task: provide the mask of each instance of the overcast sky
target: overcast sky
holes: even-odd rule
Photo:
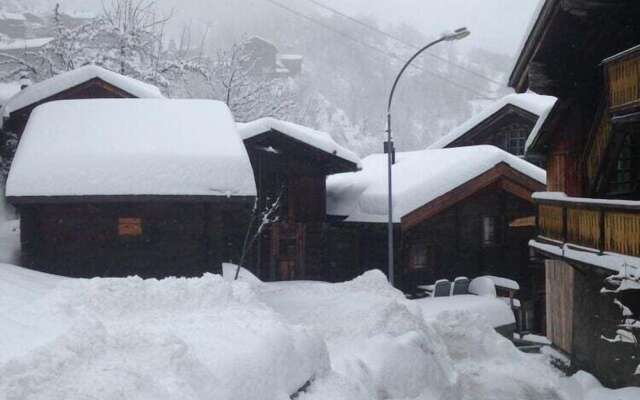
[[[397,22],[405,22],[417,28],[429,36],[436,35],[443,31],[463,26],[468,27],[472,35],[459,44],[462,46],[482,47],[493,51],[511,55],[517,50],[537,4],[541,0],[322,0],[334,7],[352,14],[371,14],[382,21]],[[294,0],[303,3],[307,0]]]
[[[446,30],[467,26],[473,34],[458,45],[465,47],[480,47],[512,56],[517,49],[537,5],[542,0],[315,0],[354,17],[371,16],[379,20],[381,24],[405,22],[417,28],[429,36],[435,36]],[[158,0],[163,4],[174,9],[177,17],[192,18],[199,20],[215,20],[215,13],[210,12],[218,5],[231,3],[274,10],[275,15],[282,15],[282,11],[269,4],[266,0]],[[322,10],[308,0],[279,0],[277,1],[297,10],[311,9]]]
[[[464,47],[480,47],[512,56],[517,49],[537,5],[541,0],[316,0],[355,17],[364,16],[373,16],[382,23],[392,23],[405,22],[419,29],[429,36],[434,36],[444,31],[466,25],[473,34],[458,45]],[[173,9],[178,20],[187,19],[215,21],[217,8],[239,7],[245,10],[252,8],[268,10],[273,9],[275,15],[265,15],[265,19],[282,15],[282,10],[278,10],[265,0],[155,0],[160,4]],[[57,0],[66,5],[76,8],[95,8],[104,0]],[[300,10],[307,9],[321,10],[309,0],[277,0],[290,7]],[[11,1],[33,1],[37,3],[56,2],[53,0],[0,0],[0,4]],[[241,19],[242,15],[233,16]]]

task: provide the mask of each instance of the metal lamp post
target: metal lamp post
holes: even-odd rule
[[[392,100],[399,80],[408,67],[418,56],[429,48],[440,42],[459,40],[468,36],[470,32],[467,28],[463,27],[452,32],[444,34],[438,39],[428,44],[415,53],[404,65],[397,76],[394,82],[389,96],[387,110],[387,140],[384,144],[384,152],[388,154],[387,160],[388,166],[388,278],[391,285],[393,286],[395,282],[394,275],[394,244],[393,221],[392,175],[392,166],[395,161],[395,151],[392,139],[391,120],[391,110]]]

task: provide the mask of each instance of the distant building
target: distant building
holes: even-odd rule
[[[245,48],[250,56],[253,74],[264,75],[275,77],[295,77],[301,73],[303,59],[303,55],[289,54],[281,54],[278,49],[272,42],[257,36],[253,36],[246,41]]]

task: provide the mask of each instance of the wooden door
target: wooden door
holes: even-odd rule
[[[272,276],[277,280],[292,280],[305,278],[305,267],[304,263],[305,257],[305,228],[304,224],[296,223],[279,223],[272,227],[271,243],[272,253],[272,266],[275,270]]]
[[[546,260],[546,291],[547,295],[546,302],[547,337],[551,340],[553,344],[568,353],[572,353],[573,317],[573,298],[574,272],[571,266],[559,260]]]

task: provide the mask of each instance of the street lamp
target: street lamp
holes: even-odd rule
[[[428,44],[415,53],[404,65],[397,76],[394,82],[389,96],[387,110],[387,140],[384,144],[384,152],[388,154],[387,160],[388,168],[388,279],[392,286],[394,285],[394,245],[393,222],[392,175],[392,166],[395,161],[395,151],[392,139],[391,120],[391,106],[396,87],[400,78],[411,63],[422,53],[434,45],[441,42],[459,40],[468,36],[470,32],[465,26],[452,32],[443,34],[440,38]]]

